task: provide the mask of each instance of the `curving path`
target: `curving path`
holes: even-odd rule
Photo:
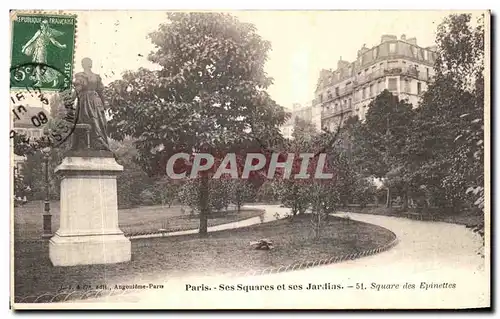
[[[98,299],[92,302],[133,302],[135,307],[185,308],[334,308],[431,308],[435,307],[448,308],[486,306],[489,302],[489,276],[483,259],[476,254],[481,244],[477,236],[463,226],[439,222],[428,222],[376,215],[340,213],[353,219],[378,225],[392,230],[399,238],[399,244],[383,253],[342,263],[277,274],[240,278],[206,277],[193,277],[169,279],[163,290],[149,290],[138,293]],[[220,291],[219,284],[236,286],[239,285],[274,285],[275,291]],[[276,212],[282,215],[289,210],[275,205],[261,205],[255,206],[266,210],[263,222],[273,220]],[[328,283],[341,285],[344,289],[326,290],[305,290],[309,283],[316,284]],[[439,284],[443,283],[454,284],[456,288],[420,289],[422,282]],[[372,283],[381,285],[388,284],[400,284],[397,289],[385,290],[370,289]],[[210,291],[186,291],[186,285],[211,287]],[[297,290],[276,291],[276,287],[281,284],[296,285]],[[402,289],[405,283],[415,284],[415,289]],[[356,284],[362,284],[367,289],[355,290]],[[210,231],[228,229],[221,226],[218,230],[213,227]],[[247,220],[238,227],[248,226]],[[98,303],[91,307],[99,307]],[[300,284],[302,289],[298,290]]]
[[[254,217],[238,221],[213,226],[209,226],[207,229],[208,232],[214,232],[223,230],[240,228],[244,227],[276,220],[275,213],[279,213],[283,218],[289,210],[288,208],[282,208],[276,205],[269,205],[249,206],[245,205],[245,208],[265,209],[265,213],[260,216]],[[178,236],[198,233],[199,229],[191,229],[179,231],[169,232],[165,234],[158,234],[136,235],[129,237],[130,239],[149,238],[161,237]]]

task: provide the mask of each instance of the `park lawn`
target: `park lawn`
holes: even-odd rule
[[[132,240],[132,260],[127,263],[65,267],[53,267],[48,259],[48,242],[15,242],[15,295],[19,297],[36,296],[46,293],[52,293],[78,285],[90,285],[141,284],[164,282],[170,277],[180,277],[192,275],[218,275],[253,270],[260,270],[288,265],[297,262],[318,260],[362,251],[379,247],[390,242],[393,238],[393,233],[381,227],[338,217],[330,217],[323,229],[321,238],[314,239],[310,222],[311,215],[298,216],[291,222],[286,219],[241,228],[210,233],[207,238],[200,238],[197,234],[191,235]],[[275,249],[268,251],[251,249],[249,242],[267,237],[274,242]]]
[[[157,231],[162,228],[171,231],[194,229],[199,227],[199,216],[189,214],[189,209],[183,210],[181,206],[147,206],[119,210],[119,227],[127,235],[141,233],[149,233]],[[42,223],[43,201],[35,201],[14,209],[14,236],[15,240],[37,240],[41,238],[42,232]],[[208,226],[214,226],[234,222],[262,215],[265,211],[242,209],[239,213],[233,209],[229,209],[231,210],[214,213],[209,217]],[[55,232],[59,226],[59,202],[51,202],[52,224],[52,231]]]

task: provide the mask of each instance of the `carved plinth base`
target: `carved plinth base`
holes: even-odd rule
[[[56,168],[56,172],[63,176],[61,183],[60,218],[60,227],[50,241],[49,248],[50,260],[54,266],[69,266],[91,264],[104,264],[131,261],[131,244],[118,227],[117,191],[116,176],[124,169],[111,157],[66,157],[61,164]]]

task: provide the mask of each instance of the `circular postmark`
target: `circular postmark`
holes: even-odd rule
[[[10,105],[13,122],[13,127],[10,132],[10,138],[25,144],[29,144],[35,148],[58,147],[66,141],[75,130],[78,119],[78,112],[72,94],[72,79],[65,73],[55,67],[42,63],[28,62],[10,68],[10,87],[16,87],[10,93]],[[38,81],[47,71],[57,75],[50,90],[40,88]]]

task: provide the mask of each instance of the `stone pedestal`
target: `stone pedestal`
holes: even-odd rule
[[[84,157],[73,154],[65,158],[55,171],[62,176],[60,202],[60,227],[50,241],[49,248],[50,260],[54,266],[69,266],[91,264],[104,264],[131,261],[131,244],[118,227],[117,190],[116,176],[124,169],[112,156],[104,157],[100,156]]]

